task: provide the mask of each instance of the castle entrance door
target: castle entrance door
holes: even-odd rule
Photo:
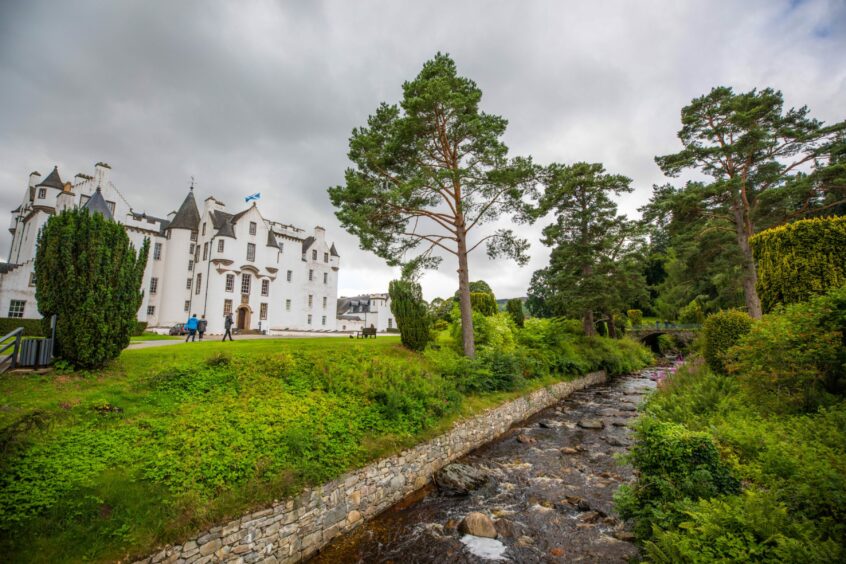
[[[250,325],[250,311],[248,306],[242,306],[238,308],[237,317],[237,328],[242,331],[248,329]]]

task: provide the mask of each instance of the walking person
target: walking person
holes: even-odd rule
[[[189,318],[185,325],[185,328],[188,332],[185,342],[188,342],[189,340],[194,341],[196,340],[196,334],[199,320],[197,319],[196,314],[192,314],[191,318]]]
[[[230,341],[233,341],[231,330],[233,323],[232,313],[226,315],[224,324],[225,328],[225,332],[223,338],[224,343],[228,335]]]
[[[199,340],[202,341],[207,327],[207,322],[204,315],[202,315],[198,322],[197,330],[199,334]]]

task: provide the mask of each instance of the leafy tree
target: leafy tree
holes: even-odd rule
[[[631,303],[634,296],[645,294],[641,262],[634,254],[638,233],[635,225],[617,214],[617,206],[609,196],[631,191],[630,179],[620,175],[607,174],[601,164],[577,163],[569,166],[554,164],[547,169],[546,188],[533,212],[535,217],[541,217],[552,211],[556,213],[555,222],[543,229],[543,244],[553,247],[549,267],[534,274],[529,292],[529,308],[536,314],[542,311],[555,315],[573,315],[581,317],[586,335],[595,334],[595,313],[607,315],[613,332],[612,313]]]
[[[521,329],[524,325],[525,319],[523,308],[523,301],[518,298],[509,299],[506,305],[506,310],[512,318],[517,326]]]
[[[59,356],[82,368],[98,367],[117,357],[128,344],[136,325],[136,318],[143,296],[141,286],[149,248],[149,239],[145,240],[137,254],[123,227],[117,223],[85,209],[65,211],[50,218],[39,234],[35,261],[36,297],[39,311],[48,323],[52,314],[57,316],[56,336]]]
[[[429,339],[429,324],[428,307],[422,296],[420,285],[416,282],[409,280],[394,280],[389,283],[389,294],[391,298],[391,310],[397,322],[401,335],[402,344],[411,350],[422,351],[425,347]]]
[[[485,316],[491,316],[498,313],[498,306],[492,294],[485,292],[471,292],[471,304],[473,311],[477,311]]]
[[[707,95],[695,99],[681,111],[682,129],[677,133],[685,148],[677,153],[655,158],[666,175],[676,176],[686,169],[695,169],[713,179],[711,184],[702,188],[699,194],[710,215],[729,223],[734,230],[735,252],[742,270],[741,278],[747,311],[754,318],[761,318],[762,310],[756,288],[757,274],[749,240],[756,231],[756,224],[772,225],[780,217],[783,222],[787,208],[799,207],[799,214],[816,208],[835,179],[843,178],[843,163],[837,161],[842,149],[845,121],[826,128],[820,121],[809,118],[807,107],[784,111],[782,93],[769,89],[737,94],[729,87],[716,87]],[[812,171],[809,176],[801,171],[808,166]]]
[[[440,53],[425,64],[416,79],[403,84],[403,98],[399,105],[381,104],[365,126],[352,130],[348,155],[354,166],[345,172],[345,185],[329,188],[329,194],[341,224],[359,238],[362,248],[373,251],[393,265],[402,263],[412,251],[418,251],[417,260],[429,267],[436,267],[441,259],[432,252],[444,252],[457,258],[463,350],[470,358],[475,355],[470,297],[468,255],[486,241],[489,257],[507,256],[524,265],[527,261],[528,242],[515,236],[511,230],[500,230],[471,242],[472,235],[484,224],[521,209],[523,195],[534,191],[535,168],[530,159],[508,159],[507,148],[501,140],[507,125],[506,119],[480,111],[481,91],[472,80],[458,75],[455,64],[449,56]]]

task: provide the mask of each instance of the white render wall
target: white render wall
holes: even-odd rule
[[[0,276],[0,317],[7,317],[12,299],[26,301],[24,318],[39,318],[33,287],[28,285],[33,262],[38,231],[54,212],[81,205],[85,196],[91,197],[99,186],[105,200],[114,203],[114,219],[124,225],[133,245],[138,249],[146,238],[150,239],[149,254],[141,289],[145,295],[137,315],[140,321],[148,321],[148,328],[164,330],[176,323],[185,322],[191,313],[207,316],[209,333],[223,333],[225,300],[231,300],[233,316],[237,323],[239,307],[249,310],[249,322],[245,329],[335,331],[339,258],[331,255],[324,228],[316,227],[312,233],[264,219],[255,203],[242,212],[233,226],[235,238],[217,236],[210,214],[212,210],[225,211],[225,206],[211,197],[200,203],[200,226],[192,241],[192,230],[175,228],[163,232],[160,220],[133,215],[128,203],[109,179],[110,168],[98,165],[92,178],[78,176],[70,193],[49,187],[43,199],[30,200],[30,184],[34,186],[43,180],[40,176],[30,176],[21,205],[31,213],[12,215],[11,226],[15,228],[9,262],[21,265]],[[241,292],[242,275],[251,276],[250,292],[245,297]],[[268,245],[268,230],[273,230],[281,249]],[[255,260],[247,260],[247,243],[256,244]],[[235,276],[234,290],[225,291],[226,274]],[[303,241],[310,236],[315,240],[303,254]],[[262,295],[262,280],[269,281],[268,295]],[[261,319],[262,304],[267,304],[267,319]],[[251,221],[257,224],[255,236],[249,234]],[[157,278],[156,293],[151,292],[151,278]],[[160,258],[155,259],[155,246],[161,244]],[[218,252],[218,240],[224,240],[224,252]],[[171,202],[174,209],[178,208],[184,198]],[[208,244],[207,258],[203,259],[203,247]],[[191,244],[197,245],[195,255],[191,254]],[[189,271],[189,261],[199,258]],[[197,294],[198,274],[202,280]],[[186,287],[190,278],[191,290]]]

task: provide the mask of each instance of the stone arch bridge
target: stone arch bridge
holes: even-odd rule
[[[654,350],[658,350],[657,342],[659,335],[671,335],[683,343],[687,344],[693,341],[701,329],[701,324],[677,324],[661,323],[654,325],[642,325],[628,330],[628,334]]]

